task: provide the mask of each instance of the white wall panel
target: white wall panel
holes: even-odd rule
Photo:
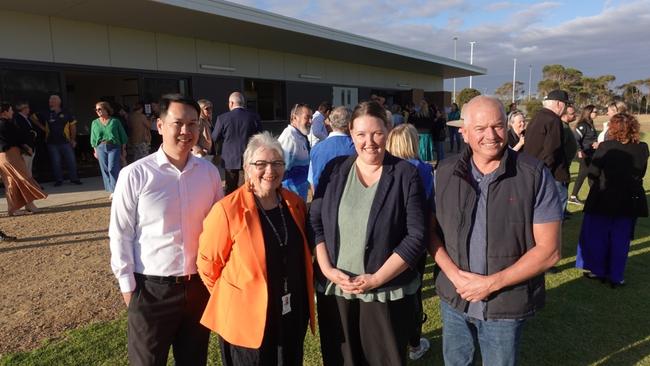
[[[52,17],[51,20],[52,38],[55,62],[87,65],[104,66],[110,66],[110,59],[108,43],[108,26],[94,23],[76,21]]]
[[[0,49],[0,58],[32,60],[37,61],[52,62],[53,58],[50,31],[49,18],[45,16],[34,15],[7,11],[0,11],[0,42],[3,46]]]
[[[196,51],[195,40],[191,38],[181,37],[158,33],[156,33],[156,37],[158,69],[166,71],[189,72],[197,72]]]
[[[230,52],[231,66],[235,68],[235,71],[231,74],[251,77],[259,77],[259,60],[258,49],[254,48],[231,45],[230,48]]]
[[[307,57],[299,55],[286,53],[284,56],[284,60],[285,76],[286,80],[305,80],[299,78],[299,74],[307,74]]]
[[[259,73],[261,78],[283,80],[285,76],[284,55],[283,53],[259,49]]]
[[[209,74],[232,75],[231,71],[212,70],[207,68],[201,68],[201,65],[209,65],[221,67],[231,67],[230,54],[230,46],[224,43],[214,42],[196,39],[197,61],[197,69],[199,73]]]
[[[131,29],[111,26],[109,29],[109,42],[111,63],[113,67],[153,70],[157,69],[156,41],[155,33],[142,31]]]

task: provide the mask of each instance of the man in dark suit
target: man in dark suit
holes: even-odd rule
[[[244,108],[245,102],[244,96],[239,92],[233,92],[229,97],[229,111],[218,116],[215,124],[215,128],[212,134],[212,139],[216,145],[219,140],[223,141],[221,157],[224,163],[226,184],[225,189],[226,195],[234,191],[243,182],[242,165],[242,155],[251,136],[261,131],[260,117],[257,113],[248,110]]]
[[[36,152],[35,148],[37,136],[38,136],[37,127],[41,128],[43,130],[42,126],[37,126],[34,122],[30,120],[30,107],[28,102],[22,101],[15,105],[17,113],[13,116],[16,124],[25,136],[29,136],[28,146],[30,147],[32,152],[31,155],[23,151],[22,155],[30,177],[32,176],[32,170],[33,160]]]

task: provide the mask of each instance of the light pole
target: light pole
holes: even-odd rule
[[[470,47],[470,65],[473,65],[473,53],[475,41],[471,41],[470,43],[469,41]],[[470,74],[469,83],[469,88],[472,88],[472,77]]]
[[[512,91],[512,103],[515,103],[515,98],[516,80],[516,70],[517,60],[518,59],[514,58],[513,67],[513,72]]]
[[[453,89],[452,100],[455,104],[456,100],[456,79],[454,76],[453,81]],[[457,43],[458,37],[454,36],[456,37],[453,37],[454,45],[454,60],[458,59],[457,58]]]
[[[530,101],[531,96],[531,92],[532,74],[532,65],[529,65],[529,75],[528,92],[528,101]]]

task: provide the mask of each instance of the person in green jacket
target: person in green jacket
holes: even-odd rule
[[[95,110],[99,118],[92,121],[90,139],[90,143],[94,150],[94,156],[99,162],[104,185],[106,191],[113,193],[120,169],[125,164],[127,136],[125,131],[121,123],[118,119],[111,117],[113,110],[109,103],[104,101],[96,103]]]

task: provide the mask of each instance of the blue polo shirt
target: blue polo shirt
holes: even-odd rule
[[[314,191],[316,190],[319,178],[323,170],[329,161],[340,156],[349,156],[355,153],[355,150],[353,142],[350,136],[344,133],[334,131],[324,140],[315,145],[310,152],[310,162],[308,176],[308,180],[311,184]]]

